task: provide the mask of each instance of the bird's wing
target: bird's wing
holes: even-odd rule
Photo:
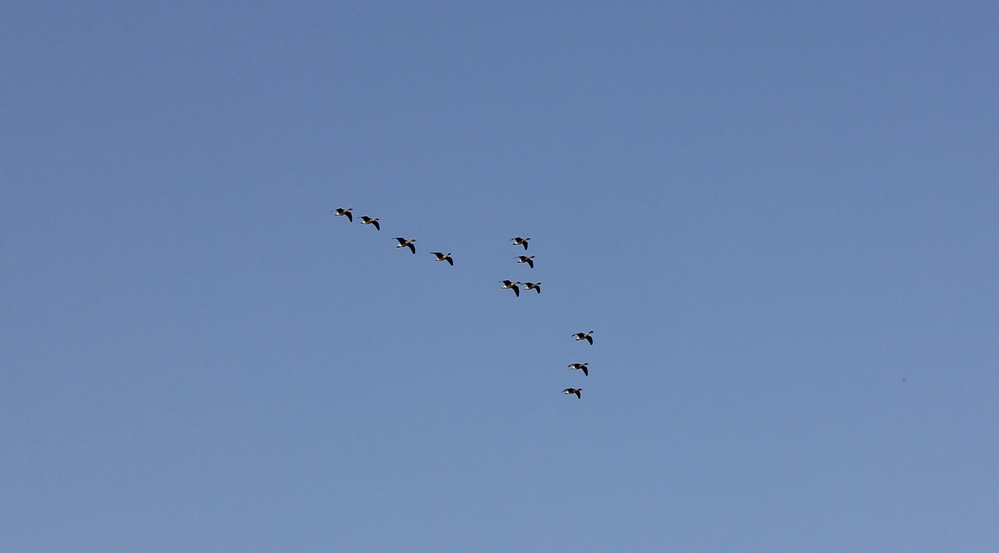
[[[452,267],[454,265],[453,260],[450,256],[449,256],[445,258]]]
[[[586,339],[589,343],[591,345],[593,344],[593,340],[592,337],[587,335],[588,336],[585,336]]]
[[[348,219],[351,223],[353,220],[353,216],[351,212],[349,211],[347,211],[343,213]]]
[[[515,294],[515,296],[519,297],[520,292],[519,288],[515,285],[513,285],[512,288],[514,290]]]
[[[378,221],[373,221],[372,223],[376,229],[376,230],[380,230],[380,226]]]
[[[584,374],[584,376],[588,376],[588,370],[586,366],[582,366],[581,368]]]
[[[414,255],[416,253],[416,249],[414,244],[410,242],[407,245],[411,250]]]

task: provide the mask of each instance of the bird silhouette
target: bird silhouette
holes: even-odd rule
[[[588,363],[573,363],[568,365],[569,368],[573,370],[582,370],[585,376],[588,376]]]
[[[515,295],[519,297],[520,291],[517,285],[522,283],[508,280],[498,281],[503,284],[502,289],[513,289]]]
[[[453,266],[453,260],[450,252],[446,254],[439,252],[430,252],[436,256],[436,261],[446,261]]]
[[[335,216],[346,216],[351,223],[353,221],[352,208],[336,208],[335,210],[331,210]]]
[[[396,246],[398,248],[409,247],[414,255],[416,253],[416,249],[413,243],[417,240],[413,239],[407,239],[400,237],[393,238],[399,242]]]

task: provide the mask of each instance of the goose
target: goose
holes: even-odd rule
[[[574,394],[579,398],[581,399],[581,393],[582,389],[580,388],[568,388],[564,390],[563,389],[563,394],[570,395]]]
[[[533,269],[534,268],[534,264],[533,259],[535,256],[526,256],[520,255],[522,256],[518,256],[517,264],[518,263],[526,263],[530,266],[529,267]]]
[[[417,240],[413,239],[407,239],[400,237],[393,238],[400,243],[395,246],[398,248],[409,247],[414,255],[416,253],[416,249],[413,243]]]
[[[346,216],[351,223],[353,221],[352,208],[336,208],[335,210],[331,210],[335,216]]]
[[[516,237],[511,239],[513,241],[512,245],[516,246],[518,245],[522,245],[526,251],[528,248],[528,242],[531,238]]]
[[[581,332],[576,333],[571,335],[575,337],[575,341],[587,340],[591,346],[593,344],[593,340],[591,334],[595,331],[590,331],[585,333]]]
[[[539,282],[535,283],[529,282],[524,283],[524,289],[527,291],[534,289],[537,293],[541,294],[541,289],[540,285],[543,283]]]
[[[573,370],[583,370],[584,376],[588,376],[588,363],[573,363],[568,365],[569,368]]]
[[[362,224],[372,224],[378,230],[380,230],[379,218],[373,218],[366,216],[361,216]]]
[[[518,282],[514,282],[509,280],[498,281],[504,285],[500,289],[513,289],[517,297],[519,297],[520,291],[517,285],[522,283]]]
[[[430,252],[436,256],[436,261],[446,261],[453,266],[453,260],[450,252],[446,254],[439,252]]]

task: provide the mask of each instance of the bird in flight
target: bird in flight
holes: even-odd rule
[[[380,230],[379,218],[373,218],[366,216],[361,216],[362,224],[372,224],[378,230]]]
[[[577,398],[581,399],[581,393],[582,389],[580,388],[565,388],[567,389],[563,390],[563,394],[570,395],[574,394],[578,397]]]
[[[520,255],[522,256],[518,256],[517,264],[518,263],[526,263],[528,264],[530,268],[534,268],[534,263],[533,258],[536,256],[528,256]]]
[[[414,255],[416,253],[416,249],[413,243],[417,240],[413,239],[407,239],[400,237],[393,238],[399,242],[396,246],[398,248],[409,247]]]
[[[516,237],[511,239],[513,241],[512,245],[516,246],[518,245],[522,245],[526,251],[528,248],[528,242],[531,238]]]
[[[541,282],[536,283],[528,282],[524,283],[524,289],[527,291],[534,289],[537,293],[541,294]]]
[[[336,208],[335,210],[331,210],[335,216],[346,216],[351,223],[353,221],[352,208]]]
[[[519,297],[520,291],[517,285],[522,283],[518,282],[514,282],[509,280],[498,281],[504,285],[500,289],[513,289],[515,295]]]
[[[446,254],[439,252],[430,252],[436,256],[436,261],[446,261],[453,266],[453,260],[450,252]]]
[[[587,340],[591,346],[593,343],[592,334],[594,331],[590,331],[585,333],[581,332],[576,333],[571,335],[575,337],[576,342],[577,341]]]
[[[588,363],[573,363],[568,365],[569,368],[573,370],[582,370],[585,376],[588,376]]]

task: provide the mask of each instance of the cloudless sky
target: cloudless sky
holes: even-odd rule
[[[999,7],[993,2],[866,1],[810,2],[13,2],[0,4],[0,538],[13,552],[636,552],[985,553],[999,550],[999,71]],[[330,214],[337,206],[382,219],[382,231]],[[528,236],[536,268],[515,263],[514,236]],[[501,279],[542,282],[543,293],[500,290]],[[394,236],[416,238],[417,254],[394,247]],[[575,342],[570,334],[591,329],[595,345]],[[433,262],[436,250],[453,253],[455,266]],[[588,361],[589,377],[566,366]],[[560,392],[583,387],[581,400]]]

